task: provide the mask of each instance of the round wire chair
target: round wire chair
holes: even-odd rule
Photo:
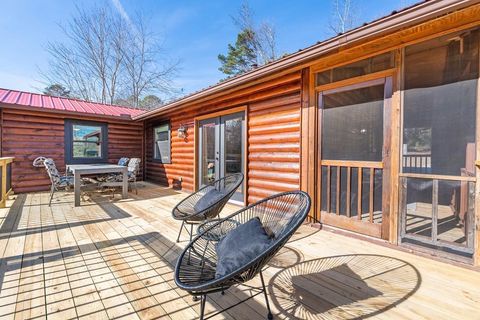
[[[214,181],[188,196],[175,206],[172,212],[172,216],[174,219],[182,221],[177,240],[179,242],[182,231],[185,228],[190,237],[190,241],[192,240],[193,232],[193,225],[198,224],[217,217],[228,201],[233,195],[237,189],[243,182],[244,176],[242,173],[235,173]],[[199,211],[196,209],[196,205],[203,196],[214,189],[220,192],[222,196],[209,206]],[[190,230],[186,227],[188,223],[190,226]]]
[[[204,312],[207,294],[223,291],[234,285],[243,285],[251,289],[252,295],[241,301],[208,317],[212,317],[260,294],[264,293],[269,320],[273,318],[270,307],[262,273],[262,269],[268,262],[285,244],[305,220],[310,209],[311,201],[309,195],[302,191],[291,191],[282,193],[269,197],[238,211],[206,228],[189,243],[178,259],[175,270],[175,281],[178,286],[192,295],[201,297],[200,312],[200,319],[204,319]],[[247,221],[257,216],[262,223],[263,227],[273,235],[272,240],[262,253],[230,274],[216,278],[216,265],[217,261],[216,244],[208,237],[203,236],[208,233],[225,234]],[[258,288],[245,285],[244,283],[254,278],[259,273],[262,287]]]

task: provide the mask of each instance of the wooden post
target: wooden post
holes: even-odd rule
[[[432,230],[431,235],[432,241],[436,246],[438,239],[438,190],[439,180],[435,179],[433,180],[432,195]]]
[[[407,202],[407,178],[401,176],[399,186],[400,186],[399,195],[398,200],[399,198],[399,210],[396,212],[399,212],[399,225],[400,230],[399,230],[396,242],[400,243],[402,237],[405,235],[406,231],[406,226],[407,206],[406,208]]]
[[[390,144],[390,191],[388,196],[390,201],[389,230],[389,234],[388,239],[391,244],[398,244],[398,232],[400,220],[399,207],[400,207],[399,192],[400,187],[399,182],[399,175],[401,168],[402,159],[401,158],[401,149],[402,145],[401,140],[401,108],[403,87],[402,86],[402,76],[403,56],[402,49],[398,49],[394,51],[395,59],[395,72],[393,78],[393,91],[391,101],[391,107]]]
[[[339,215],[340,215],[340,203],[341,185],[341,166],[337,166],[336,169],[336,214]]]
[[[477,82],[477,93],[476,116],[476,163],[475,161],[476,167],[475,199],[475,204],[474,211],[475,213],[474,224],[475,231],[474,242],[473,263],[476,267],[480,265],[480,142],[480,81],[480,77]]]
[[[369,179],[369,222],[372,223],[373,223],[374,202],[374,189],[375,191],[374,184],[375,168],[370,168]]]
[[[346,213],[347,217],[351,217],[351,176],[351,166],[347,167],[347,187],[346,206]]]
[[[476,266],[480,266],[480,169],[480,130],[480,76],[477,81],[476,118],[476,132],[475,136],[476,148],[476,154],[475,163],[476,167],[475,174],[476,178],[475,191],[474,219],[469,220],[471,221],[473,220],[474,236],[473,264]],[[479,58],[479,64],[480,62],[480,56]]]
[[[360,167],[358,169],[358,175],[357,173],[358,180],[357,195],[358,193],[357,200],[357,218],[358,220],[362,220],[362,195],[363,175],[363,169],[364,168]]]
[[[8,164],[12,163],[14,158],[10,157],[6,157],[4,158],[0,158],[0,169],[2,173],[1,179],[0,184],[1,182],[0,203],[0,208],[4,208],[6,204],[6,201],[11,190],[7,190],[7,168]],[[12,184],[10,180],[10,182],[10,187]]]
[[[316,107],[311,98],[311,90],[313,87],[310,82],[312,81],[312,76],[310,73],[310,68],[304,68],[301,72],[301,154],[300,185],[302,190],[308,193],[312,200],[312,204],[309,217],[312,222],[316,222],[318,218],[316,213],[318,209],[318,205],[315,200],[315,174],[316,170],[315,165],[315,157],[316,141],[315,137],[316,117]]]
[[[329,166],[327,166],[327,179],[326,186],[327,190],[326,194],[327,194],[326,212],[330,213],[331,211],[331,167]]]
[[[392,158],[392,106],[393,84],[393,76],[385,77],[384,108],[384,122],[383,129],[384,133],[383,150],[383,156],[382,163],[383,161],[382,182],[382,215],[381,238],[385,240],[390,240],[391,195],[391,184],[392,178],[391,174]],[[370,221],[372,222],[372,209],[370,206]],[[373,184],[372,176],[375,172],[371,172],[371,184]]]
[[[1,185],[0,204],[0,208],[4,208],[6,203],[7,191],[6,189],[7,173],[6,167],[7,165],[5,160],[0,159],[0,165],[2,173]]]

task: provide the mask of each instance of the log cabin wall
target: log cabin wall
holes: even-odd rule
[[[50,186],[50,181],[44,169],[32,167],[32,161],[39,156],[44,156],[53,158],[60,172],[65,171],[64,145],[64,119],[87,120],[108,123],[108,159],[109,163],[115,163],[123,156],[142,158],[143,132],[142,123],[119,119],[106,118],[90,115],[83,116],[34,111],[2,107],[2,139],[1,152],[3,157],[11,156],[15,158],[12,169],[12,183],[14,192],[18,193],[49,190]]]
[[[305,57],[303,61],[279,61],[276,68],[265,67],[263,76],[248,74],[243,82],[239,80],[230,86],[223,86],[225,91],[209,89],[173,104],[171,111],[162,110],[153,121],[172,120],[172,164],[163,166],[147,164],[147,176],[173,185],[176,178],[183,177],[185,190],[193,190],[195,186],[195,156],[194,117],[211,112],[247,105],[248,133],[248,154],[247,187],[248,202],[252,202],[269,194],[291,188],[296,189],[301,181],[300,188],[310,194],[314,200],[311,215],[312,221],[318,221],[320,217],[319,198],[321,190],[316,176],[318,160],[321,160],[318,107],[316,101],[314,78],[316,73],[388,52],[392,52],[395,60],[394,68],[387,76],[392,78],[392,96],[386,116],[388,129],[385,138],[384,148],[387,155],[383,159],[385,176],[382,221],[381,237],[397,245],[399,217],[399,182],[401,145],[402,91],[402,77],[403,51],[406,46],[478,26],[480,22],[480,4],[472,1],[470,6],[457,10],[439,12],[408,26],[393,30],[376,28],[377,35],[364,33],[356,39],[347,34],[339,38],[335,49],[329,49],[330,43],[325,43],[325,53],[318,49],[316,57],[309,60]],[[475,210],[476,222],[475,253],[473,259],[475,265],[480,265],[480,198],[477,193]],[[180,123],[188,125],[189,138],[186,142],[175,141],[176,131]],[[296,79],[265,89],[254,89],[267,83],[267,79],[278,79],[290,76]],[[276,90],[278,94],[256,100],[259,95]],[[147,150],[151,153],[151,130],[147,130],[150,137]],[[480,183],[480,170],[476,169],[478,190]],[[280,115],[282,106],[286,108],[284,117]],[[288,98],[296,107],[289,109]],[[258,82],[263,77],[263,84],[257,85],[252,82]],[[334,83],[330,88],[339,87],[341,83]],[[174,148],[181,148],[182,154],[176,152]],[[477,142],[480,137],[477,125]],[[477,144],[477,160],[480,152]],[[282,101],[276,106],[275,99]],[[296,139],[301,136],[301,145]],[[290,67],[282,67],[290,62]],[[304,74],[300,82],[300,72]],[[480,113],[477,111],[477,124]],[[181,108],[184,112],[174,111]],[[262,106],[265,111],[262,118]],[[292,140],[288,140],[290,131]],[[242,86],[243,90],[234,88]]]
[[[183,107],[181,111],[173,111],[146,121],[146,179],[188,191],[195,190],[195,118],[223,110],[246,106],[247,140],[247,172],[246,176],[247,202],[251,203],[270,195],[283,191],[299,189],[300,185],[300,126],[301,88],[301,72],[294,72],[269,81],[226,94],[220,97],[187,107]],[[169,120],[171,127],[171,164],[161,164],[153,160],[153,126]],[[177,137],[177,131],[181,124],[187,126],[187,136],[184,140]]]

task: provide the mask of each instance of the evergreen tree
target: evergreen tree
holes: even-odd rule
[[[163,102],[158,96],[154,95],[148,95],[143,98],[140,103],[140,107],[146,109],[153,109],[162,105],[163,105]]]
[[[221,71],[228,76],[232,76],[240,74],[252,69],[256,63],[257,59],[255,52],[255,50],[252,45],[255,35],[254,31],[249,29],[245,29],[237,35],[237,39],[235,45],[228,44],[228,51],[227,55],[219,54],[218,58],[222,65],[219,69]]]
[[[70,97],[70,91],[66,89],[63,85],[59,84],[52,84],[44,89],[43,93],[46,95],[60,97]]]

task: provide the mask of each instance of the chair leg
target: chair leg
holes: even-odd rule
[[[189,225],[191,226],[190,229],[190,244],[192,242],[193,228],[193,224]]]
[[[266,304],[268,312],[267,319],[272,320],[273,318],[273,313],[272,315],[270,307],[267,293],[263,276],[262,272],[260,270],[260,276],[262,285],[265,298],[266,302]]]
[[[184,227],[184,223],[186,222],[182,221],[182,224],[176,241],[178,243],[182,232]]]
[[[49,202],[49,206],[51,206],[51,204],[53,197],[54,191],[55,189],[53,183],[51,187],[51,192]]]
[[[191,222],[190,227],[190,232],[187,227],[187,231],[189,234],[189,243],[193,242],[192,241],[193,228],[193,224]],[[191,248],[189,249],[188,260],[188,264],[190,264],[191,252]]]
[[[200,320],[203,320],[204,318],[204,313],[206,302],[207,297],[206,295],[202,295],[201,297],[200,308]]]

